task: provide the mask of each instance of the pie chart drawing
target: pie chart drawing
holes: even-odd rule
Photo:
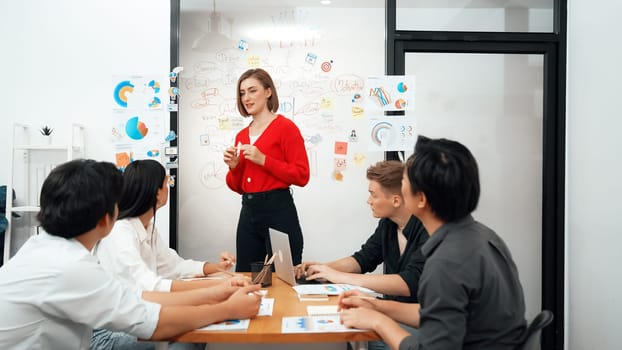
[[[395,101],[395,106],[398,110],[405,109],[407,104],[407,102],[403,99],[399,99]]]
[[[139,120],[139,116],[134,116],[127,121],[125,127],[126,134],[133,140],[140,140],[144,138],[148,133],[148,129],[145,123]]]
[[[401,93],[405,93],[408,89],[407,85],[403,82],[401,82],[397,84],[397,90]]]
[[[116,103],[123,108],[127,108],[128,97],[127,94],[133,93],[134,89],[134,85],[129,81],[122,81],[115,87],[113,96]]]
[[[380,122],[373,126],[371,133],[372,142],[378,146],[382,146],[384,144],[389,144],[393,138],[393,132],[394,134],[393,126],[388,122],[384,121]]]
[[[155,109],[160,107],[161,105],[161,100],[157,97],[153,97],[153,99],[148,105],[149,108],[151,109]]]
[[[149,87],[153,89],[154,93],[159,93],[160,89],[160,83],[154,80],[151,80],[148,84]]]

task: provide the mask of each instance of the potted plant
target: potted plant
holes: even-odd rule
[[[53,131],[54,130],[46,125],[39,130],[40,134],[41,132],[43,143],[46,144],[50,144],[51,142],[51,136]]]

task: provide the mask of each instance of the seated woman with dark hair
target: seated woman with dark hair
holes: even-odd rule
[[[135,286],[144,291],[180,291],[213,286],[223,282],[216,280],[197,280],[185,281],[180,278],[201,276],[231,268],[236,258],[228,252],[222,252],[218,263],[204,262],[181,258],[160,236],[155,224],[156,211],[167,203],[169,192],[169,177],[161,164],[153,160],[136,160],[127,166],[123,174],[123,189],[119,204],[119,217],[109,236],[102,240],[94,252],[104,268],[126,283]],[[101,344],[110,343],[112,338],[116,338],[116,342],[122,342],[125,336],[105,330],[96,330],[93,337],[92,349],[102,350],[110,348]],[[217,289],[208,289],[215,301],[221,301]],[[175,344],[176,348],[193,348],[180,344]]]
[[[240,281],[231,280],[213,288],[218,290],[222,301],[216,304],[203,289],[173,293],[145,292],[121,283],[102,268],[92,251],[96,244],[110,232],[117,218],[117,203],[122,189],[122,175],[113,164],[88,160],[75,160],[60,165],[53,169],[42,185],[40,200],[40,210],[37,217],[44,231],[30,238],[10,261],[0,269],[0,349],[88,349],[93,327],[103,328],[130,333],[135,338],[158,340],[169,338],[223,319],[252,317],[257,314],[261,299],[252,292],[259,289],[259,285],[241,287]]]
[[[136,160],[128,165],[123,174],[123,189],[119,204],[119,217],[110,235],[101,241],[95,252],[103,267],[128,283],[136,285],[143,290],[154,291],[179,291],[209,286],[219,282],[212,280],[201,280],[185,281],[180,278],[206,275],[231,268],[236,258],[229,252],[221,252],[219,263],[211,263],[181,258],[161,237],[155,225],[156,211],[167,203],[169,192],[169,177],[161,164],[153,160]]]

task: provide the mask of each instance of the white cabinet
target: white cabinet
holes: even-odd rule
[[[26,227],[30,234],[37,233],[38,225],[35,217],[39,210],[39,193],[44,179],[55,166],[77,157],[84,157],[84,127],[77,124],[71,124],[71,135],[62,135],[64,139],[54,139],[48,142],[40,135],[38,130],[30,126],[16,123],[13,128],[13,140],[10,151],[10,161],[7,168],[8,172],[6,207],[6,216],[8,223],[4,238],[4,260],[5,264],[10,257],[21,245],[14,241],[17,226]],[[16,199],[14,204],[12,198],[12,189],[16,194]],[[15,218],[13,213],[20,216]]]

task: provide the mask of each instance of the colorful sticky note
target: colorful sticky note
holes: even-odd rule
[[[347,154],[348,144],[347,142],[340,141],[336,141],[338,142],[335,142],[334,153],[340,155],[345,155]]]
[[[345,158],[334,158],[334,171],[337,172],[342,172],[346,170],[347,168],[347,163]]]
[[[334,105],[332,97],[322,97],[320,101],[320,109],[325,110],[333,110]]]
[[[354,164],[358,166],[365,164],[366,158],[365,154],[356,153],[353,157]]]
[[[248,55],[246,59],[247,65],[250,68],[258,68],[260,65],[260,57],[257,55]]]
[[[351,110],[352,116],[355,119],[362,119],[364,116],[364,108],[357,106],[352,106]]]
[[[119,152],[115,154],[115,159],[117,168],[122,169],[123,169],[133,161],[133,152]]]
[[[218,126],[220,130],[229,130],[233,127],[232,126],[231,120],[227,117],[223,117],[225,118],[218,118]]]

